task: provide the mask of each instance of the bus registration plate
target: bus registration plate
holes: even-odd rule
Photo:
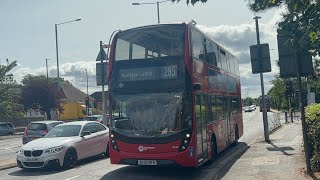
[[[138,160],[138,165],[157,165],[157,161],[155,160]]]

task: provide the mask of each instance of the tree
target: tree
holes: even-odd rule
[[[22,88],[22,102],[24,106],[24,110],[26,111],[30,109],[35,109],[44,111],[47,115],[47,119],[51,119],[51,112],[50,114],[51,109],[59,110],[61,113],[63,110],[56,85],[57,81],[51,77],[48,82],[46,78],[44,75],[35,76],[31,75],[27,75],[23,78],[22,83],[23,87]]]
[[[12,74],[9,74],[9,70],[10,72],[17,64],[16,60],[10,63],[8,59],[6,59],[7,65],[0,65],[0,111],[1,117],[0,115],[1,120],[5,120],[17,118],[21,117],[23,114],[23,108],[21,104],[19,103],[20,99],[20,88],[14,80]]]
[[[320,55],[320,14],[317,12],[320,12],[320,8],[319,1],[309,0],[303,0],[299,1],[295,0],[285,0],[287,1],[279,0],[249,0],[249,8],[253,11],[257,12],[262,11],[283,5],[287,6],[288,12],[283,15],[283,21],[279,23],[278,33],[288,33],[292,37],[290,43],[297,49],[302,52],[311,51],[313,56]]]
[[[208,1],[206,0],[186,0],[187,5],[188,4],[191,3],[193,5],[197,3],[197,2],[201,2],[204,3]],[[172,2],[179,2],[182,0],[172,0]]]

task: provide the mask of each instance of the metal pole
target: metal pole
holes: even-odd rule
[[[58,95],[58,99],[60,99],[60,82],[59,67],[59,62],[58,47],[58,41],[57,28],[57,24],[55,24],[55,32],[56,48],[56,55],[57,71],[57,83]],[[60,120],[60,113],[58,109],[57,114],[57,119]]]
[[[57,81],[57,86],[59,94],[59,99],[60,97],[60,82],[59,67],[59,62],[58,47],[58,41],[57,28],[57,24],[55,24],[55,31],[56,47],[56,53],[57,69],[57,79],[58,83]]]
[[[87,69],[85,69],[86,73],[87,89],[87,97],[89,102],[89,106],[85,107],[87,108],[87,112],[86,110],[88,116],[89,114],[90,116],[89,112],[90,100],[88,90],[88,78]]]
[[[267,115],[267,111],[265,101],[264,83],[263,78],[263,73],[260,73],[261,88],[262,94],[263,111],[263,118],[264,130],[265,142],[269,142],[270,141],[269,139],[268,124]],[[257,45],[260,45],[259,28],[258,19],[262,18],[257,16],[252,19],[255,19],[256,27],[257,43]],[[261,57],[261,52],[259,49],[259,57]]]
[[[160,24],[160,20],[159,9],[159,1],[157,1],[157,10],[158,20],[158,24]]]
[[[293,123],[293,115],[291,101],[291,94],[289,97],[289,101],[290,113],[291,123]]]
[[[299,93],[298,94],[299,100],[300,114],[301,112],[302,129],[303,133],[304,147],[306,161],[307,169],[307,173],[309,174],[311,173],[310,158],[310,154],[308,146],[308,141],[307,130],[307,125],[305,119],[305,115],[303,102],[302,95],[302,86],[301,77],[300,61],[300,53],[298,53],[297,64],[297,69],[298,89]]]
[[[47,82],[48,84],[48,60],[50,60],[46,58],[46,70]]]
[[[102,72],[102,103],[103,119],[103,123],[106,123],[106,109],[105,104],[106,106],[106,100],[104,87],[104,83],[105,79],[104,81],[105,76],[104,73],[105,73],[104,69],[104,65],[101,66],[102,70],[101,68]],[[102,41],[100,41],[100,48],[101,52],[103,50]],[[103,63],[103,59],[101,57],[101,63]],[[107,58],[108,60],[108,57]]]

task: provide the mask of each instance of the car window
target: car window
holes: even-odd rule
[[[51,130],[45,137],[45,138],[62,137],[69,137],[78,136],[81,128],[81,125],[65,125],[61,126],[58,126]]]
[[[60,124],[60,122],[53,122],[55,123],[50,123],[50,125],[52,128]]]
[[[97,117],[86,117],[85,120],[90,121],[96,121],[97,119]]]
[[[8,126],[12,128],[13,128],[13,124],[11,123],[7,123]]]
[[[99,124],[95,124],[96,128],[98,132],[101,131],[107,130],[106,129],[103,125]]]
[[[98,132],[97,131],[95,127],[95,124],[86,124],[83,129],[83,131],[88,131],[92,133]]]
[[[28,127],[29,130],[47,130],[47,128],[46,124],[40,123],[31,123]]]
[[[5,124],[0,124],[0,128],[3,129],[7,129],[9,127]]]

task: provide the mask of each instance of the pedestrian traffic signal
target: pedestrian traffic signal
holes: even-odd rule
[[[89,107],[89,98],[87,97],[85,97],[85,103],[86,107]]]

